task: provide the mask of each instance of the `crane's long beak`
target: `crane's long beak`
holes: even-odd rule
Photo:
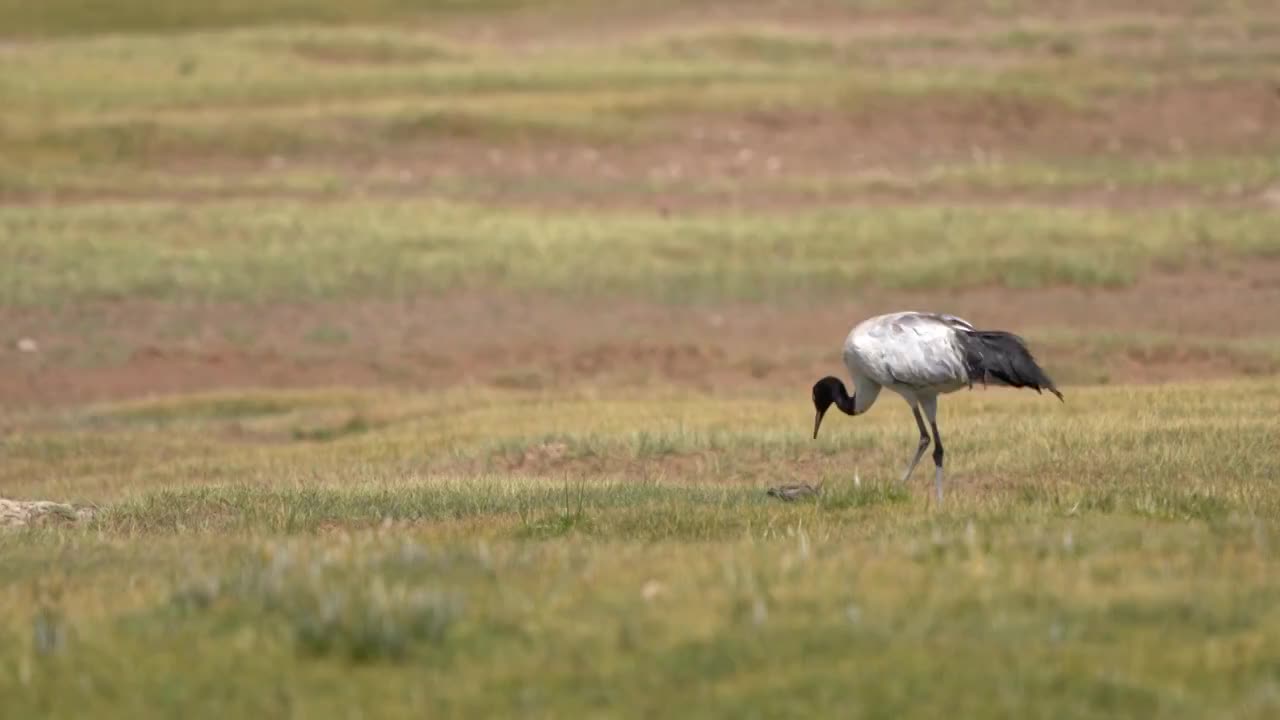
[[[826,410],[817,410],[815,418],[813,439],[817,438],[820,425],[823,419]]]

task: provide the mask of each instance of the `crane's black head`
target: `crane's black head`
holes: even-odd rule
[[[825,413],[833,403],[840,403],[842,411],[849,398],[847,391],[843,383],[837,378],[828,376],[821,379],[814,384],[812,391],[812,397],[816,412],[813,438],[817,438],[819,428]]]

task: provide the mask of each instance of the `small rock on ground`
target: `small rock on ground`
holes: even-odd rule
[[[18,528],[41,524],[51,521],[77,522],[87,519],[92,515],[92,510],[86,508],[78,509],[68,504],[49,501],[22,501],[0,498],[0,529]]]
[[[769,488],[766,495],[788,502],[794,501],[801,498],[817,496],[821,491],[821,484],[816,486],[802,483]]]

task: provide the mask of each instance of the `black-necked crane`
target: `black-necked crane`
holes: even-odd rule
[[[841,380],[827,375],[813,386],[812,394],[816,412],[813,436],[815,440],[824,415],[832,404],[851,417],[869,411],[883,388],[901,395],[911,408],[920,434],[919,444],[900,482],[906,483],[930,444],[929,428],[934,446],[935,488],[939,502],[942,498],[944,452],[936,421],[937,397],[978,383],[1004,385],[1018,388],[1047,389],[1060,400],[1064,398],[1018,336],[1004,331],[976,329],[971,323],[951,315],[914,312],[900,312],[868,318],[855,326],[848,335],[843,346],[843,360],[853,380],[855,392],[851,396]],[[921,410],[930,423],[927,430]]]

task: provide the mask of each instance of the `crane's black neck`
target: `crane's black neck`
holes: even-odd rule
[[[814,396],[815,404],[820,411],[825,411],[828,406],[833,404],[847,415],[855,415],[855,397],[849,394],[843,382],[835,377],[829,376],[821,379],[814,385]]]
[[[833,390],[833,396],[834,404],[844,413],[851,416],[855,415],[855,395],[850,395],[842,382],[837,381],[836,387]]]

